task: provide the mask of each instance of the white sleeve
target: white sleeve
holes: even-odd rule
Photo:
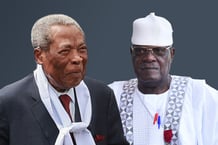
[[[123,90],[122,88],[123,86],[124,81],[116,81],[110,84],[107,85],[113,90],[113,91],[115,95],[117,104],[118,104],[118,108],[120,104],[120,100],[121,94]]]
[[[202,105],[202,112],[197,112],[202,114],[201,122],[202,122],[201,126],[197,126],[195,127],[200,127],[200,135],[198,135],[199,138],[197,139],[199,145],[218,145],[218,94],[217,90],[208,85],[203,81],[198,81],[198,82],[200,85],[197,84],[193,86],[197,86],[201,87],[199,91],[202,93],[201,96],[195,96],[195,99],[203,99],[199,102],[202,102],[198,105]],[[198,119],[197,116],[196,119]],[[200,120],[195,120],[198,121]]]

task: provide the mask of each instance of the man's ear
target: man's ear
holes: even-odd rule
[[[131,46],[130,49],[130,53],[132,56],[133,51]]]
[[[43,55],[45,55],[43,50],[40,48],[35,48],[34,51],[34,57],[37,64],[43,64],[43,61],[45,56]]]
[[[172,61],[175,55],[175,48],[173,46],[170,50],[171,58]]]

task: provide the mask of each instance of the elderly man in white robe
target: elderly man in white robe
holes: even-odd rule
[[[108,85],[114,90],[119,108],[125,135],[131,145],[218,145],[218,95],[217,91],[206,83],[205,80],[192,79],[191,77],[173,75],[169,74],[172,61],[175,53],[175,49],[173,46],[173,31],[171,23],[163,17],[157,16],[153,13],[150,13],[149,15],[143,18],[136,19],[133,23],[133,29],[131,41],[132,45],[130,49],[131,53],[134,70],[137,78],[135,78],[125,81],[116,81]]]

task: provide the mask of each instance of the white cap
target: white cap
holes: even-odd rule
[[[169,21],[162,17],[158,16],[156,16],[154,12],[152,12],[147,16],[143,18],[139,18],[134,21],[133,24],[133,31],[131,40],[132,44],[139,45],[146,45],[161,46],[165,46],[172,45],[173,43],[173,38],[172,34],[173,30],[171,25]]]

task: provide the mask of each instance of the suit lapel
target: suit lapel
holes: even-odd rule
[[[96,110],[95,112],[97,104],[96,103],[94,95],[95,97],[96,93],[96,90],[95,92],[96,88],[94,87],[96,87],[93,81],[94,80],[89,79],[91,78],[85,77],[84,81],[87,86],[89,90],[91,99],[92,111],[92,115],[89,126],[88,127],[88,128],[92,134],[93,136],[94,137],[96,133],[95,125],[93,124],[97,121],[95,121],[96,115]]]
[[[34,115],[42,130],[42,131],[47,139],[50,145],[54,145],[56,139],[58,134],[58,130],[54,122],[48,113],[45,107],[44,108],[44,104],[40,101],[41,102],[37,102],[32,108],[32,111]]]
[[[49,145],[54,145],[55,142],[59,132],[57,127],[56,126],[56,125],[49,114],[40,98],[39,92],[33,77],[33,86],[31,87],[33,91],[32,92],[32,96],[35,101],[31,109],[36,120],[39,124],[42,130],[42,131],[47,139],[49,143]]]

